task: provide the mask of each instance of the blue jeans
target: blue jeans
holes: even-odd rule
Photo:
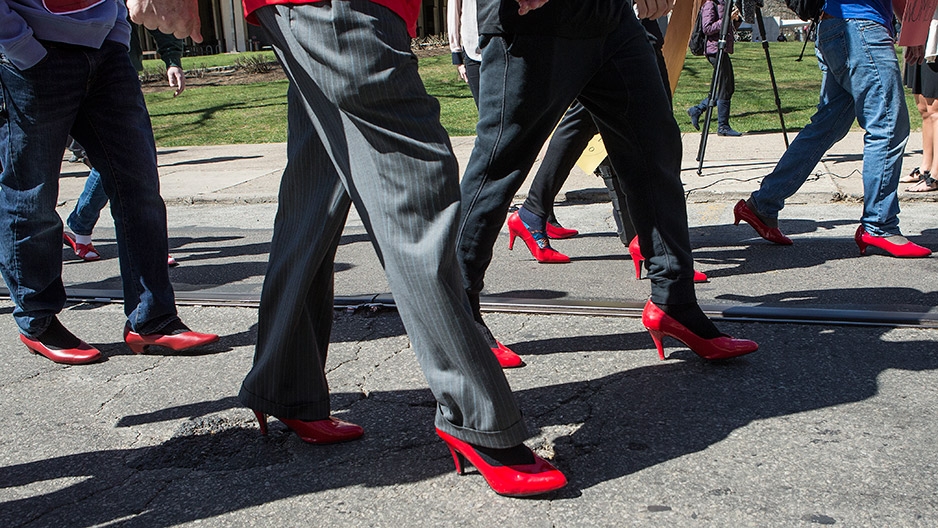
[[[759,190],[752,194],[753,205],[760,214],[776,219],[786,199],[794,194],[804,183],[826,151],[848,133],[855,117],[865,131],[863,159],[864,206],[861,222],[868,233],[877,236],[899,234],[897,190],[902,158],[909,133],[909,121],[899,66],[892,37],[885,26],[871,21],[856,19],[826,19],[819,23],[816,52],[822,73],[822,83],[818,108],[811,121],[797,136],[771,173],[763,179]]]
[[[94,228],[99,219],[101,211],[109,201],[101,181],[101,174],[93,167],[88,176],[84,187],[73,210],[68,217],[66,222],[69,227],[76,235],[91,236]]]
[[[62,261],[62,222],[56,211],[61,156],[69,133],[80,142],[101,175],[101,182],[112,203],[118,246],[126,316],[133,331],[152,334],[177,319],[173,292],[166,266],[167,243],[166,210],[160,195],[154,138],[137,77],[124,46],[106,41],[99,50],[47,42],[48,55],[39,64],[22,71],[0,57],[0,91],[7,113],[0,116],[0,188],[0,270],[15,302],[13,316],[22,333],[34,338],[43,332],[64,305],[66,297],[61,277]]]

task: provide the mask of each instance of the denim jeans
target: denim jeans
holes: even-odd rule
[[[107,205],[108,198],[101,181],[101,176],[97,169],[92,168],[87,178],[83,190],[78,199],[74,209],[68,217],[66,222],[69,227],[76,235],[91,236],[94,228],[99,219],[101,210]]]
[[[476,142],[461,183],[463,209],[457,248],[469,300],[474,303],[482,290],[484,274],[492,259],[493,249],[511,201],[532,166],[539,150],[575,97],[593,116],[629,204],[652,284],[652,301],[662,304],[696,303],[693,282],[693,267],[682,184],[680,178],[682,148],[679,130],[673,116],[655,56],[644,29],[629,9],[617,29],[606,35],[581,40],[528,34],[490,37],[482,49],[480,108]]]
[[[101,181],[111,200],[116,229],[125,308],[130,328],[141,333],[153,333],[176,319],[174,296],[166,265],[167,244],[166,211],[160,195],[153,134],[135,70],[123,45],[108,41],[96,49],[45,42],[49,54],[34,67],[21,71],[6,59],[0,59],[0,88],[7,112],[0,117],[0,187],[0,270],[16,305],[12,316],[23,333],[34,338],[43,332],[67,300],[62,280],[62,222],[56,210],[60,164],[69,133],[84,146],[89,159],[101,174]]]
[[[864,206],[861,223],[870,234],[877,236],[899,234],[897,190],[902,158],[909,133],[909,120],[894,42],[887,28],[876,22],[857,19],[825,19],[819,23],[816,52],[822,73],[822,83],[818,108],[811,121],[796,137],[771,174],[765,177],[759,189],[752,194],[753,204],[759,213],[770,218],[776,218],[785,201],[801,187],[827,150],[846,135],[856,118],[865,131],[863,161]]]

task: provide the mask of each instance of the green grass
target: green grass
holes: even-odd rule
[[[286,141],[286,126],[287,106],[286,102],[287,80],[243,85],[197,87],[187,88],[183,95],[173,98],[171,90],[147,94],[146,99],[157,144],[161,146],[228,144],[282,142]]]
[[[781,129],[765,53],[761,43],[740,42],[735,44],[732,62],[734,69],[736,90],[732,99],[730,124],[737,130],[748,133],[777,132]],[[778,88],[786,128],[791,131],[800,130],[808,123],[818,104],[821,76],[814,53],[813,44],[809,42],[802,62],[794,61],[800,55],[803,43],[798,42],[770,43],[769,52]],[[706,58],[688,55],[674,97],[674,115],[683,132],[693,131],[685,108],[696,104],[707,95],[714,69]],[[921,129],[921,119],[910,93],[906,90],[912,130]],[[711,131],[715,131],[716,114],[714,109]]]
[[[146,94],[158,146],[169,146],[278,142],[286,141],[286,81],[219,86],[190,86],[182,96],[174,99],[168,91]],[[761,44],[738,42],[732,58],[736,79],[736,91],[732,101],[731,124],[743,133],[778,132],[780,126],[764,51]],[[810,42],[803,62],[794,62],[801,51],[801,42],[770,43],[769,49],[782,104],[786,127],[793,132],[803,127],[815,110],[820,86],[820,73]],[[467,85],[458,78],[448,54],[420,59],[420,72],[429,93],[440,101],[442,124],[452,136],[474,135],[477,112]],[[713,69],[705,58],[688,55],[674,98],[674,115],[683,132],[694,131],[684,110],[700,101],[708,92]],[[232,54],[183,58],[185,70],[233,65],[252,56],[273,57],[270,52],[246,54]],[[913,131],[920,128],[921,120],[909,95],[908,100]],[[145,61],[145,68],[161,68],[161,61]]]
[[[276,59],[273,53],[269,51],[259,52],[229,53],[213,55],[195,56],[182,58],[182,66],[185,71],[217,67],[231,66],[255,57],[270,61],[275,61]],[[144,70],[155,70],[166,69],[163,61],[159,59],[149,59],[143,61]]]

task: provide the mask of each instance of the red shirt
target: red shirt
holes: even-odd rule
[[[416,37],[416,24],[421,4],[421,0],[370,0],[370,1],[388,8],[394,12],[406,22],[409,33],[411,37]],[[323,0],[242,0],[243,8],[246,20],[255,25],[260,25],[253,13],[255,10],[266,5],[280,5],[284,4],[295,5],[299,5],[316,3]],[[343,0],[332,0],[335,1],[345,1]]]

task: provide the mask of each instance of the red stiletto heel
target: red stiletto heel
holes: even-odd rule
[[[129,325],[125,325],[123,334],[125,342],[135,354],[140,354],[144,352],[147,346],[156,345],[165,347],[176,351],[180,351],[195,347],[212,343],[218,341],[219,336],[215,334],[200,333],[189,330],[174,334],[140,334],[135,332],[130,329]]]
[[[662,311],[659,307],[649,300],[644,307],[642,318],[643,324],[650,334],[661,359],[665,359],[662,340],[664,336],[669,336],[681,341],[700,357],[710,360],[726,359],[741,356],[755,351],[759,348],[756,342],[744,339],[739,339],[724,335],[710,339],[704,339],[695,334],[679,322]]]
[[[857,229],[855,236],[855,241],[859,249],[861,255],[865,255],[868,246],[873,246],[883,250],[895,257],[904,258],[920,258],[928,256],[933,252],[929,249],[909,241],[904,244],[896,244],[891,242],[885,237],[879,237],[868,234],[861,224]]]
[[[551,248],[546,237],[536,241],[533,235],[524,224],[517,212],[513,212],[509,217],[507,223],[509,231],[509,250],[512,250],[516,236],[520,236],[525,243],[534,258],[540,263],[566,263],[570,262],[569,257]]]
[[[641,277],[642,262],[645,260],[641,253],[638,237],[633,237],[633,238],[628,247],[628,251],[634,264],[636,272],[636,279],[640,281]],[[695,283],[706,282],[709,280],[707,275],[701,271],[694,270],[694,275],[693,280]]]
[[[524,363],[521,357],[496,339],[497,348],[495,347],[491,348],[491,349],[499,364],[503,368],[513,368],[522,366]]]
[[[641,280],[641,270],[644,259],[640,249],[639,239],[636,235],[630,242],[628,246],[628,251],[634,264],[635,270],[636,280]]]
[[[566,228],[558,224],[554,224],[550,222],[546,222],[546,233],[549,239],[565,239],[573,237],[578,234],[578,230]]]
[[[294,432],[302,441],[313,444],[329,444],[350,441],[361,437],[364,431],[362,427],[352,423],[343,421],[331,416],[327,419],[310,421],[277,418],[281,422]],[[259,422],[261,434],[266,436],[268,433],[267,416],[259,411],[252,410]]]
[[[764,239],[779,245],[792,245],[793,241],[782,233],[778,227],[771,228],[763,222],[749,207],[744,200],[740,200],[734,208],[734,225],[738,225],[741,220],[747,222]]]
[[[437,433],[446,444],[452,453],[457,473],[463,475],[466,460],[472,464],[496,493],[508,496],[526,496],[542,494],[562,488],[567,482],[566,477],[550,463],[531,452],[533,463],[517,465],[493,465],[487,462],[476,450],[473,446],[438,429]]]
[[[266,415],[258,411],[254,410],[255,417],[256,417],[259,423],[260,431],[263,436],[265,436],[268,434],[267,419]]]

